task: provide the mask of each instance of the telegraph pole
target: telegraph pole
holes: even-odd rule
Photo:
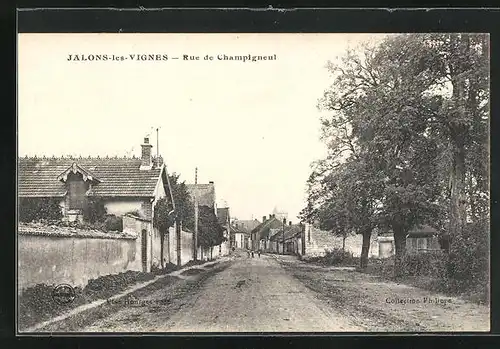
[[[283,221],[282,238],[283,242],[282,245],[282,250],[284,256],[285,253],[285,234],[284,234],[286,222],[286,218],[284,216]]]
[[[159,128],[156,128],[157,138],[157,163],[159,167]]]
[[[198,230],[198,195],[197,190],[198,192],[197,181],[197,166],[195,169],[195,180],[194,201],[194,213],[195,217],[194,222],[193,246],[193,258],[196,262],[197,260],[197,250]]]

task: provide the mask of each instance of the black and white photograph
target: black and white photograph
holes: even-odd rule
[[[99,333],[376,333],[490,332],[490,36],[486,33],[387,33],[17,33],[17,231],[16,235],[17,325],[18,334]]]

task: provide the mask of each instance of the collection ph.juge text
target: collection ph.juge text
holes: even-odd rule
[[[208,54],[204,55],[199,55],[185,54],[174,56],[159,53],[151,54],[128,54],[124,55],[112,54],[100,54],[68,54],[66,60],[76,62],[98,62],[113,61],[117,62],[126,61],[136,61],[140,62],[153,61],[167,61],[171,60],[186,61],[235,61],[248,62],[271,61],[277,61],[277,54],[261,55],[254,55],[250,54],[242,55],[234,55],[220,54],[212,55]]]

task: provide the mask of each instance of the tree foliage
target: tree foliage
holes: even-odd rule
[[[52,198],[19,198],[18,206],[19,210],[19,221],[24,222],[29,222],[41,220],[60,220],[62,217],[62,210],[59,204],[60,199]]]
[[[214,212],[213,208],[206,206],[199,206],[199,210],[198,239],[198,246],[204,248],[216,246],[221,244],[225,240],[223,233],[224,229],[218,221],[217,217]]]
[[[175,203],[175,213],[176,219],[185,229],[193,231],[194,229],[194,204],[186,186],[185,181],[180,182],[180,176],[181,175],[174,173],[169,176],[169,181],[172,188],[172,193]]]
[[[488,41],[486,35],[470,34],[414,34],[389,36],[378,44],[364,44],[357,50],[350,50],[336,62],[328,62],[327,67],[333,78],[333,83],[320,100],[318,107],[326,112],[322,120],[322,139],[328,147],[328,157],[316,162],[308,182],[308,203],[300,215],[303,220],[319,219],[323,227],[335,232],[347,228],[362,234],[364,239],[362,256],[367,255],[365,236],[369,236],[375,227],[393,231],[396,245],[395,269],[397,274],[405,249],[406,234],[413,226],[430,222],[439,228],[447,230],[452,237],[460,237],[466,221],[484,219],[488,214],[488,82]]]
[[[84,206],[83,213],[83,217],[86,222],[93,223],[104,222],[107,214],[107,211],[104,204],[104,200],[99,197],[89,197],[86,201],[86,205]]]

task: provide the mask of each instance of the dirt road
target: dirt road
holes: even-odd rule
[[[116,304],[107,304],[88,314],[45,328],[44,332],[243,332],[358,332],[369,331],[378,332],[393,331],[397,332],[458,331],[489,331],[489,309],[454,298],[444,297],[415,288],[381,281],[352,270],[319,267],[299,261],[295,257],[264,255],[250,259],[243,253],[236,254],[215,264],[195,268],[155,283]]]
[[[490,310],[488,306],[475,304],[456,297],[452,297],[399,283],[383,280],[375,276],[357,272],[351,269],[319,266],[302,262],[291,256],[275,256],[284,269],[314,292],[327,305],[337,310],[368,331],[379,332],[453,332],[457,331],[472,332],[486,332],[490,330]]]
[[[364,331],[345,317],[321,303],[309,289],[286,272],[273,257],[262,255],[261,257],[249,258],[245,256],[236,260],[229,268],[213,277],[196,297],[192,299],[189,305],[185,310],[174,315],[170,320],[166,331],[179,332],[191,331],[216,332],[238,331],[247,332],[313,332]]]

